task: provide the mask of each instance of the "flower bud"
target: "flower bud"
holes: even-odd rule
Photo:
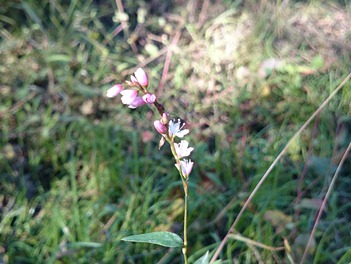
[[[162,115],[161,122],[166,125],[167,123],[168,125],[168,120],[169,114],[164,112]]]
[[[115,85],[106,91],[106,97],[111,98],[115,97],[116,96],[123,90],[123,86],[121,84],[117,84]]]
[[[145,103],[152,104],[155,102],[156,98],[157,97],[153,94],[150,94],[148,93],[146,94],[142,97],[145,102]]]
[[[138,84],[138,81],[135,76],[131,75],[131,81],[130,81],[133,87],[134,86]]]
[[[143,69],[139,68],[135,71],[134,75],[137,81],[141,86],[146,87],[148,86],[148,77],[146,73]],[[133,81],[134,81],[132,77],[131,79]]]
[[[154,126],[157,131],[161,134],[166,134],[167,130],[167,128],[160,120],[156,120],[155,122],[154,120]]]

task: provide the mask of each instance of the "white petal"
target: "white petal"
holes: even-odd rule
[[[177,137],[182,138],[187,134],[189,133],[189,130],[188,129],[184,129],[184,130],[179,131],[176,133],[174,133]]]

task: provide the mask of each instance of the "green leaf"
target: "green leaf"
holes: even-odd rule
[[[169,232],[151,232],[153,233],[148,233],[136,235],[125,237],[120,240],[130,242],[148,243],[160,245],[166,247],[181,247],[183,246],[183,242],[182,240],[177,234]]]

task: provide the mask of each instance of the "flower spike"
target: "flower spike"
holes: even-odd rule
[[[145,104],[153,105],[157,110],[161,117],[159,120],[154,121],[154,126],[157,132],[161,134],[159,145],[159,151],[166,141],[169,143],[172,154],[176,163],[175,165],[181,178],[183,186],[185,203],[184,204],[184,226],[183,237],[184,242],[182,251],[184,256],[185,262],[188,263],[187,258],[187,238],[188,192],[188,185],[189,175],[193,168],[194,163],[189,159],[183,159],[191,154],[194,149],[193,147],[189,147],[189,143],[185,140],[181,140],[179,144],[175,137],[182,138],[189,133],[189,129],[183,129],[185,124],[180,118],[169,120],[169,114],[165,109],[163,105],[158,102],[155,94],[150,93],[148,89],[149,81],[146,72],[139,67],[130,78],[130,80],[124,82],[132,89],[124,89],[121,84],[117,84],[106,91],[106,97],[111,98],[121,94],[121,102],[129,107],[129,108],[134,109]]]

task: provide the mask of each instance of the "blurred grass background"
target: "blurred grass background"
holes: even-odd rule
[[[192,158],[196,165],[190,181],[189,247],[192,262],[208,251],[216,248],[235,218],[243,203],[271,163],[291,137],[350,71],[351,38],[350,5],[347,1],[192,0],[152,1],[48,0],[1,1],[0,19],[0,263],[181,263],[180,252],[150,245],[121,242],[122,236],[154,231],[182,232],[182,188],[168,149],[157,150],[159,137],[151,122],[159,117],[148,107],[132,110],[121,105],[119,99],[106,99],[103,94],[111,85],[127,80],[137,67],[142,67],[148,72],[152,88],[173,117],[180,116],[186,120],[191,131],[188,139],[195,148]],[[351,138],[351,91],[349,82],[296,142],[265,182],[237,227],[237,231],[247,238],[275,247],[282,247],[285,239],[289,243],[294,261],[299,262],[320,205],[335,169]],[[350,157],[338,180],[309,251],[309,263],[349,263],[351,259],[351,230]],[[222,254],[223,263],[289,263],[286,251],[268,251],[231,238]]]

